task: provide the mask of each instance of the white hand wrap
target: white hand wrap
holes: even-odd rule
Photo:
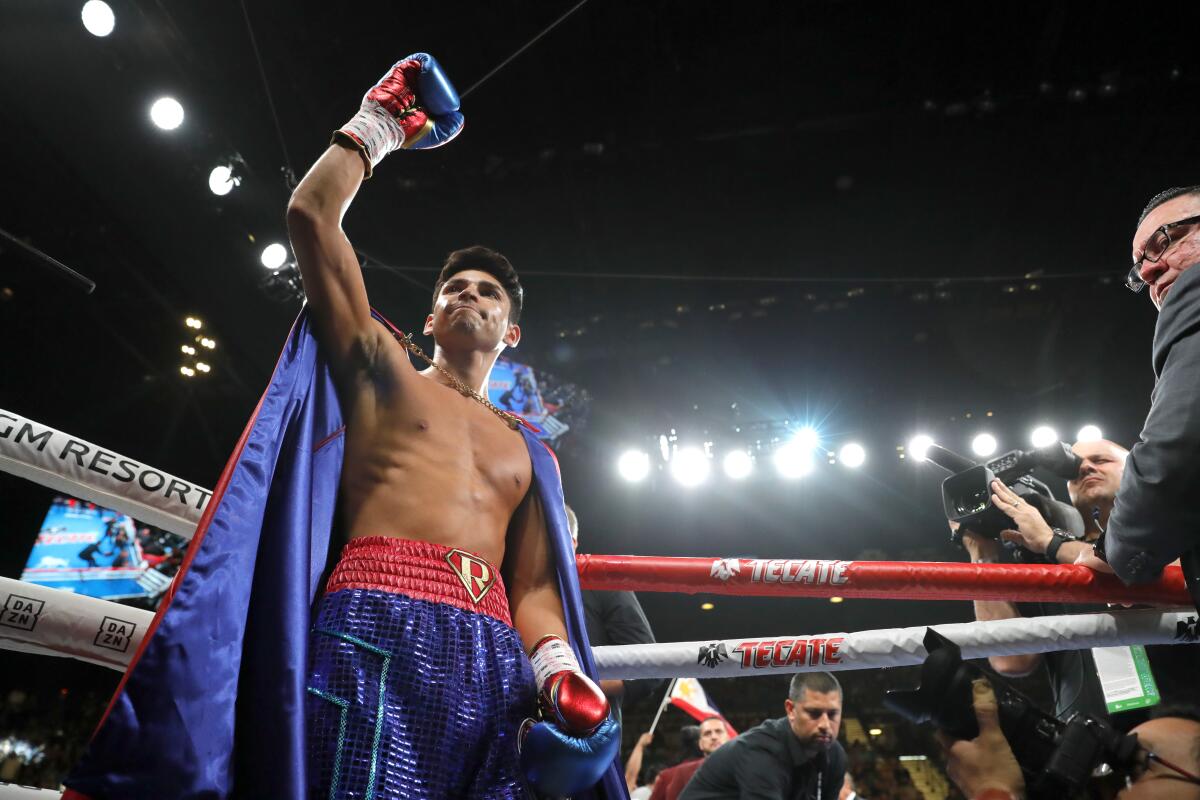
[[[549,634],[538,642],[530,655],[530,660],[534,673],[537,690],[541,690],[547,680],[552,676],[563,671],[582,672],[577,660],[569,644],[560,637]]]
[[[389,153],[401,147],[406,139],[398,121],[375,101],[365,101],[354,117],[335,133],[347,135],[358,144],[368,165],[365,177],[371,177],[374,167]]]

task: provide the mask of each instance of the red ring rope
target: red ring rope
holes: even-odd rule
[[[1084,566],[945,563],[933,562],[858,562],[794,559],[742,559],[593,555],[577,555],[581,588],[593,590],[618,590],[760,596],[842,597],[923,600],[1008,600],[1077,603],[1130,603],[1178,606],[1191,604],[1180,567],[1167,567],[1158,582],[1128,587],[1114,576],[1095,573]]]

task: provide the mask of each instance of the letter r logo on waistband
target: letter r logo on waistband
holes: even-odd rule
[[[495,583],[496,579],[495,571],[487,562],[459,549],[453,549],[445,555],[446,560],[463,584],[468,594],[476,604],[480,603]]]

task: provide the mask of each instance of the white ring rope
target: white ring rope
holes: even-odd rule
[[[211,491],[134,460],[0,408],[0,469],[31,481],[121,512],[145,523],[190,539],[211,495]]]
[[[850,670],[921,664],[927,654],[922,643],[926,625],[912,628],[638,645],[596,647],[594,652],[601,679],[734,677],[822,670]],[[151,612],[0,577],[3,616],[0,620],[0,648],[73,657],[122,671],[138,647],[152,616]],[[964,623],[931,626],[960,646],[966,659],[1134,644],[1195,643],[1198,626],[1196,612],[1152,609]]]

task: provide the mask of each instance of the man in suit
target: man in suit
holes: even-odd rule
[[[1200,185],[1166,190],[1152,198],[1141,215],[1132,243],[1132,266],[1125,284],[1135,292],[1146,288],[1159,313],[1153,341],[1152,360],[1156,382],[1151,398],[1151,407],[1137,444],[1131,449],[1106,532],[1097,542],[1093,553],[1083,552],[1079,561],[1097,569],[1109,569],[1128,584],[1152,581],[1160,575],[1162,568],[1200,544],[1200,504],[1195,500],[1200,480],[1195,453],[1200,449],[1200,269],[1192,269],[1200,260]]]

